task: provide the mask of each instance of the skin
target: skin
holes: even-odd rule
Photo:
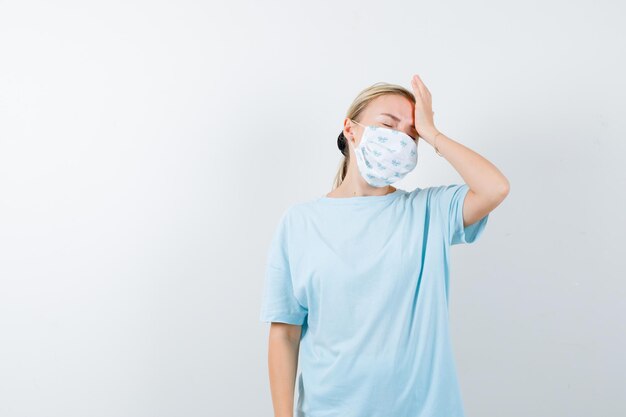
[[[416,130],[419,137],[433,147],[436,136],[437,149],[461,176],[469,188],[463,207],[464,227],[473,224],[495,209],[508,195],[510,187],[507,178],[489,161],[471,149],[448,137],[436,128],[433,120],[432,101],[431,93],[418,75],[414,75],[411,80],[412,89],[417,101],[414,103],[403,96],[393,94],[385,95],[372,100],[360,115],[358,122],[365,126],[372,125],[387,127],[402,131],[415,138]],[[339,187],[327,194],[327,197],[345,198],[356,196],[372,196],[383,195],[393,192],[397,189],[390,185],[383,187],[374,187],[368,184],[359,173],[354,149],[360,142],[364,128],[345,117],[344,124],[344,135],[348,140],[350,157],[346,176]],[[396,121],[388,116],[381,116],[381,113],[392,113],[400,120]]]
[[[301,330],[301,325],[295,325],[286,323],[272,322],[270,326],[269,337],[268,363],[269,371],[270,387],[274,412],[274,417],[293,417],[294,396],[297,371],[298,358]]]
[[[370,102],[357,121],[365,126],[372,125],[387,127],[402,131],[417,140],[421,139],[433,146],[436,137],[437,148],[442,155],[457,171],[469,187],[463,206],[463,218],[465,227],[476,222],[492,211],[505,199],[509,192],[509,183],[505,176],[489,161],[474,151],[441,133],[434,125],[431,93],[417,74],[410,79],[416,102],[414,103],[403,96],[392,94],[381,96]],[[294,394],[301,329],[301,325],[273,322],[270,327],[268,359],[271,391],[275,417],[293,417]],[[364,128],[347,118],[344,121],[344,134],[349,143],[350,160],[346,176],[339,187],[327,194],[329,198],[347,198],[357,196],[379,196],[393,192],[397,189],[390,185],[383,187],[374,187],[368,184],[359,173],[354,149],[359,144]],[[395,115],[399,120],[395,120],[380,113],[389,113]]]

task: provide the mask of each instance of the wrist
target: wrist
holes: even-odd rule
[[[424,136],[422,136],[423,139],[432,146],[435,139],[435,136],[441,132],[437,129],[433,127],[429,129],[424,132]]]

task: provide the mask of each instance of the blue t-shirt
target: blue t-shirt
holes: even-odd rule
[[[449,262],[451,245],[476,241],[486,226],[488,215],[464,229],[462,213],[464,199],[469,189],[468,184],[454,184],[407,191],[400,189],[382,196],[362,196],[342,198],[323,197],[289,206],[283,213],[270,245],[268,253],[260,321],[279,322],[302,325],[298,363],[296,417],[463,417],[464,413],[449,333]]]

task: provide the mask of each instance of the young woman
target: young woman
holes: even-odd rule
[[[272,399],[275,417],[292,417],[296,378],[298,383],[296,417],[460,417],[464,414],[448,327],[450,245],[474,242],[483,232],[490,212],[502,202],[509,192],[509,182],[496,167],[477,153],[440,133],[434,125],[431,94],[418,75],[411,80],[413,93],[397,84],[377,83],[362,91],[349,108],[338,143],[343,159],[332,191],[316,199],[291,205],[283,213],[269,248],[260,320],[270,323],[268,364]],[[389,185],[402,178],[416,166],[418,138],[427,142],[459,172],[465,183],[404,191]]]

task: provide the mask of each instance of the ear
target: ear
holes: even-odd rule
[[[344,122],[343,133],[347,140],[349,138],[353,135],[352,123],[349,118],[345,117]]]
[[[356,126],[350,119],[346,117],[344,120],[344,127],[343,131],[344,135],[345,136],[347,141],[350,142],[352,147],[356,146],[355,127]]]

